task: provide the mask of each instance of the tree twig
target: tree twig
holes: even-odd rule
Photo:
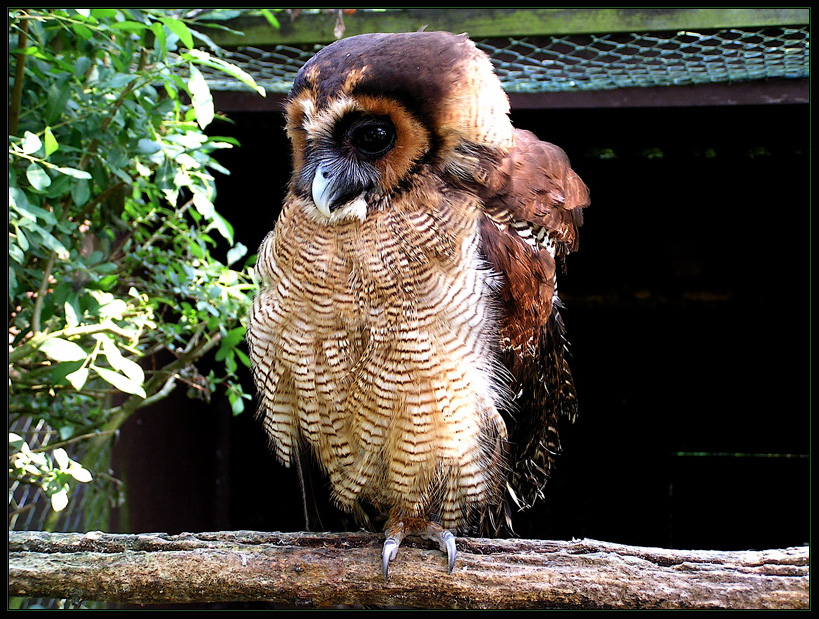
[[[54,338],[63,338],[67,339],[106,332],[113,333],[127,339],[132,339],[134,334],[110,321],[106,321],[101,323],[69,327],[56,331],[48,333],[39,332],[19,346],[10,351],[8,358],[9,363],[14,363],[36,352],[48,340]]]
[[[56,257],[56,251],[51,251],[46,265],[42,273],[42,280],[39,288],[36,294],[35,302],[32,314],[32,332],[38,335],[41,331],[41,316],[44,299],[49,285],[49,281]]]

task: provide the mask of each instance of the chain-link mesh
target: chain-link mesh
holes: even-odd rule
[[[87,467],[95,472],[91,483],[78,483],[73,485],[69,502],[64,510],[57,512],[51,508],[51,502],[45,492],[37,486],[18,479],[13,476],[9,476],[8,530],[28,531],[83,532],[91,530],[106,530],[111,507],[121,500],[120,483],[110,473],[111,447],[114,442],[109,440],[98,452],[94,462],[83,462]],[[62,441],[58,431],[41,419],[25,416],[9,423],[9,432],[23,437],[32,451],[45,450],[49,451]],[[80,601],[29,598],[17,601],[19,609],[48,608],[94,607],[99,605]],[[78,450],[76,444],[66,444],[65,448],[72,459],[80,460],[84,454]]]
[[[69,503],[63,511],[56,512],[51,509],[51,502],[42,489],[13,477],[9,477],[9,501],[8,530],[46,530],[60,532],[79,532],[106,528],[111,505],[119,499],[119,482],[110,475],[110,454],[112,441],[108,441],[107,445],[97,452],[96,462],[83,462],[96,475],[91,483],[77,483],[72,486]],[[9,424],[9,432],[23,437],[32,451],[51,451],[57,444],[62,442],[58,431],[47,424],[44,420],[31,417],[23,417]],[[80,460],[85,454],[75,445],[66,445],[66,450],[71,459]]]
[[[477,45],[489,54],[505,89],[509,92],[523,93],[608,90],[618,88],[704,84],[780,78],[800,78],[809,76],[809,28],[771,27],[751,29],[729,29],[697,32],[689,31],[642,33],[619,33],[478,40]],[[248,71],[268,93],[284,93],[288,91],[297,71],[321,46],[298,47],[281,45],[268,50],[248,47],[232,51],[228,59]],[[244,88],[235,81],[222,79],[214,73],[208,78],[214,90],[236,90]]]
[[[686,85],[778,78],[807,77],[809,70],[809,43],[807,30],[771,28],[752,31],[734,29],[703,33],[684,31],[671,34],[618,34],[554,37],[544,46],[540,40],[523,39],[512,41],[502,47],[478,43],[491,56],[504,87],[511,92],[546,92],[604,90],[617,88]]]

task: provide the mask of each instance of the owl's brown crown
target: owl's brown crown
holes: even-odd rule
[[[375,96],[392,98],[412,113],[428,128],[437,130],[440,134],[436,136],[443,144],[450,143],[454,147],[458,141],[465,140],[480,145],[507,148],[514,144],[513,129],[508,118],[509,102],[487,56],[464,35],[457,35],[446,32],[413,32],[393,34],[364,34],[340,40],[326,47],[304,65],[295,79],[291,92],[291,100],[306,88],[314,89],[316,105],[319,109],[328,105],[341,94],[349,96]]]

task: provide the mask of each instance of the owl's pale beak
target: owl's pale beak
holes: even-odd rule
[[[357,216],[360,208],[364,203],[363,195],[366,189],[362,184],[351,180],[346,174],[329,171],[323,165],[319,165],[314,175],[311,187],[313,200],[318,210],[329,218],[333,212],[349,205],[355,208]]]
[[[335,190],[335,185],[332,176],[328,176],[323,167],[319,166],[316,170],[313,180],[311,189],[314,202],[319,211],[328,217],[331,215],[331,207]]]

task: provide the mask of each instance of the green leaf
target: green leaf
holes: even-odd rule
[[[222,361],[227,359],[237,345],[243,341],[246,331],[244,327],[237,327],[227,332],[223,338],[219,348],[215,356],[215,361]]]
[[[117,30],[121,30],[133,32],[143,31],[149,28],[147,25],[138,22],[130,21],[125,21],[121,22],[118,22],[111,25],[110,28]]]
[[[138,149],[141,154],[145,154],[150,155],[162,150],[162,145],[158,142],[149,139],[143,138],[138,141]]]
[[[223,344],[226,344],[231,347],[235,346],[243,341],[246,333],[245,327],[241,326],[228,331],[223,340]]]
[[[120,299],[114,299],[100,306],[99,311],[99,316],[102,318],[112,318],[117,319],[122,318],[123,315],[128,309],[127,303]]]
[[[90,173],[75,168],[67,167],[56,167],[57,171],[68,176],[79,179],[89,180],[93,179]]]
[[[48,125],[54,125],[58,120],[64,111],[67,103],[72,95],[72,85],[68,79],[70,75],[66,74],[61,76],[48,88],[44,118]]]
[[[77,361],[72,361],[62,362],[52,365],[50,369],[50,383],[54,386],[64,386],[68,381],[67,376],[84,366],[87,360],[79,360]]]
[[[68,502],[68,495],[67,490],[64,488],[56,492],[51,495],[51,502],[52,508],[55,512],[59,512],[63,510],[67,506]]]
[[[186,60],[194,59],[200,63],[223,72],[237,79],[259,93],[261,96],[266,96],[265,90],[257,85],[252,76],[237,66],[221,59],[213,56],[202,50],[196,50],[192,49],[181,57]]]
[[[58,142],[54,136],[50,127],[46,127],[44,134],[44,152],[46,158],[58,150],[59,146]]]
[[[190,78],[188,82],[188,87],[191,97],[198,125],[204,130],[213,120],[215,113],[214,104],[211,92],[205,79],[201,72],[192,64],[190,64]]]
[[[90,472],[79,464],[72,461],[71,465],[66,472],[70,475],[76,480],[83,483],[87,483],[92,482],[93,478]]]
[[[42,142],[38,136],[29,131],[25,131],[21,145],[23,150],[23,153],[29,155],[37,152],[42,146]]]
[[[125,393],[136,395],[146,398],[147,396],[142,385],[119,373],[111,370],[94,366],[94,369],[102,379],[121,391]]]
[[[109,364],[116,370],[120,372],[133,382],[140,385],[144,382],[144,373],[142,368],[136,363],[124,357],[116,344],[108,336],[102,336],[98,338],[102,345],[103,352]]]
[[[9,299],[13,299],[17,293],[17,281],[15,269],[13,266],[9,266],[8,271],[8,293]],[[16,257],[14,258],[18,263],[21,263],[23,259],[17,259]],[[19,253],[19,248],[12,248],[17,250]],[[12,247],[10,247],[10,256],[11,254]]]
[[[9,191],[9,206],[24,218],[32,222],[37,220],[38,218],[48,225],[56,225],[57,221],[53,213],[37,206],[29,202],[24,192],[13,186]]]
[[[44,169],[36,163],[32,162],[26,169],[26,177],[33,188],[41,192],[51,185],[51,179]]]
[[[84,40],[90,40],[93,36],[93,31],[84,25],[77,23],[72,24],[73,29],[77,36]]]
[[[241,243],[236,243],[227,253],[227,264],[228,266],[234,263],[246,255],[248,251],[247,247]]]
[[[67,327],[76,327],[79,323],[79,319],[76,310],[72,304],[68,303],[64,303],[64,309]]]
[[[98,20],[102,19],[113,18],[117,17],[118,13],[117,9],[108,9],[99,8],[95,9],[91,9],[90,16]]]
[[[55,337],[52,337],[47,340],[38,348],[51,359],[58,362],[69,361],[77,361],[85,359],[87,356],[86,352],[78,345],[70,341]]]
[[[280,29],[280,24],[275,16],[267,9],[261,9],[261,13],[272,27],[276,29]]]
[[[208,219],[213,218],[215,211],[213,203],[200,191],[194,190],[193,197],[193,203],[197,211]]]
[[[22,228],[21,228],[15,224],[15,231],[17,238],[17,244],[22,251],[25,252],[29,250],[30,245],[26,236]]]
[[[55,178],[52,178],[52,182],[45,195],[48,200],[61,200],[70,190],[70,184],[72,181],[70,177],[59,173]]]
[[[59,469],[63,470],[68,468],[70,460],[66,451],[62,448],[57,448],[52,452],[52,456],[57,464]]]
[[[245,409],[245,405],[243,399],[232,394],[228,394],[228,398],[231,406],[232,414],[236,416],[242,413]]]
[[[233,244],[233,228],[230,223],[226,220],[218,213],[214,211],[212,222],[208,229],[213,228],[217,229],[220,233],[229,243]]]
[[[87,203],[90,197],[91,193],[89,182],[83,179],[78,179],[78,182],[72,183],[70,190],[71,197],[77,206],[81,207]]]
[[[244,366],[251,368],[251,362],[249,358],[243,351],[236,347],[234,350],[237,356]]]
[[[182,153],[174,157],[175,161],[181,166],[190,170],[195,170],[201,167],[198,161],[194,157],[187,153]],[[183,185],[182,181],[177,183],[181,186]],[[184,184],[188,184],[186,181]]]
[[[29,237],[30,241],[38,240],[43,245],[56,253],[58,258],[65,260],[69,257],[70,253],[62,243],[46,230],[33,223],[26,223],[25,227],[30,232]]]
[[[193,48],[193,39],[190,31],[186,25],[182,21],[169,17],[166,17],[159,19],[170,31],[176,35],[185,46],[189,49]]]
[[[165,30],[160,22],[156,22],[151,25],[151,29],[154,35],[155,39],[155,43],[159,45],[159,49],[163,58],[167,54]]]
[[[104,291],[109,291],[115,286],[119,279],[118,275],[112,274],[100,278],[100,279],[95,282],[87,284],[87,288],[94,289]]]
[[[82,80],[84,80],[87,72],[93,64],[93,60],[90,58],[84,56],[76,59],[74,69],[74,76]]]
[[[65,377],[74,389],[78,391],[82,390],[88,378],[89,372],[88,368],[82,366],[81,368],[69,374]]]

